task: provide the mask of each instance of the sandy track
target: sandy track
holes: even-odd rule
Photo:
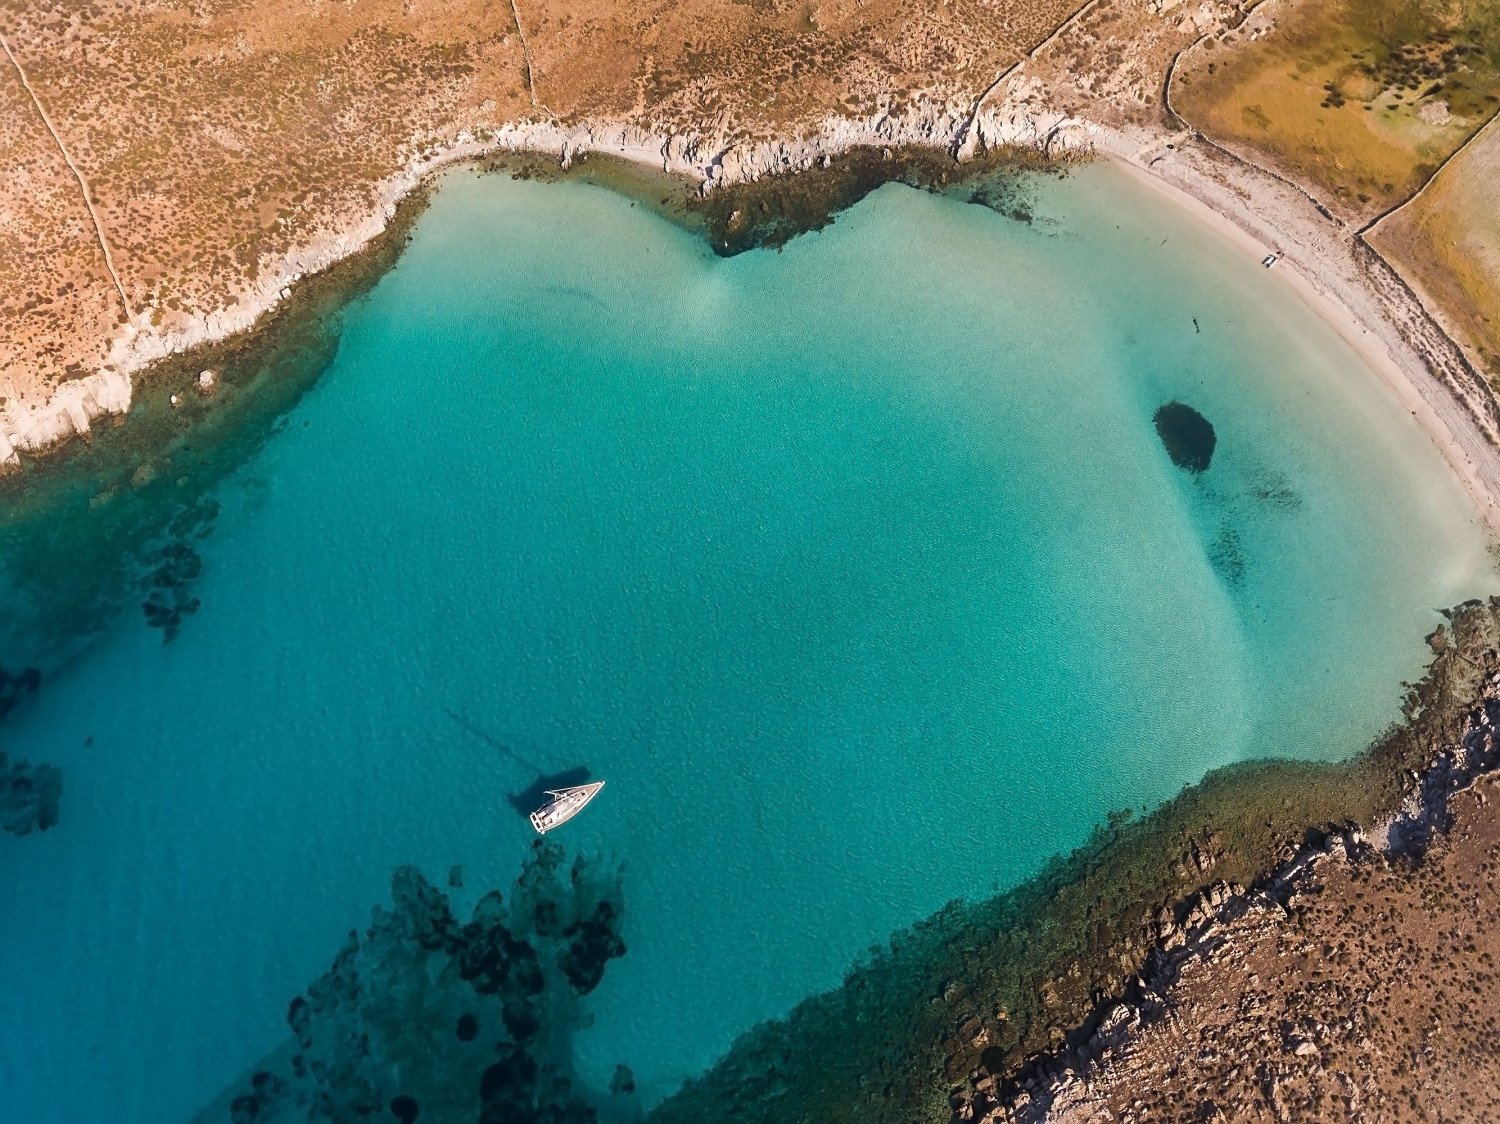
[[[106,269],[119,296],[125,319],[130,319],[130,303],[116,268],[102,222],[95,207],[88,182],[73,158],[30,81],[23,66],[16,56],[4,34],[0,32],[0,46],[15,69],[42,122],[54,141],[64,161],[76,179],[86,208],[93,224]]]

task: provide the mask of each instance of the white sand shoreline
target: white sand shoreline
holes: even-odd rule
[[[951,151],[957,143],[1032,147],[1048,153],[1092,149],[1126,174],[1257,259],[1272,251],[1287,254],[1275,271],[1307,307],[1334,329],[1409,412],[1438,448],[1493,535],[1500,539],[1500,449],[1475,416],[1474,402],[1464,403],[1431,372],[1432,363],[1391,318],[1389,299],[1353,266],[1353,235],[1315,212],[1305,200],[1293,199],[1266,173],[1258,184],[1254,167],[1206,167],[1211,151],[1184,134],[1131,133],[1059,114],[1036,114],[1003,105],[972,119],[960,107],[930,107],[903,118],[829,119],[800,139],[716,148],[704,136],[662,136],[620,121],[567,129],[549,123],[508,125],[484,141],[461,133],[452,144],[414,159],[379,188],[376,205],[337,234],[316,240],[261,270],[261,281],[228,307],[208,313],[173,331],[154,331],[143,318],[127,326],[115,341],[105,370],[60,386],[44,408],[0,419],[0,467],[19,465],[18,451],[41,453],[89,429],[90,420],[106,414],[124,415],[130,407],[134,378],[162,359],[243,333],[294,293],[297,282],[363,250],[386,229],[401,200],[444,170],[489,156],[532,153],[557,158],[565,166],[584,153],[604,154],[701,183],[702,190],[807,168],[858,146],[916,145]]]
[[[1134,181],[1172,203],[1196,221],[1259,260],[1272,252],[1287,254],[1274,267],[1274,276],[1287,285],[1302,303],[1340,336],[1419,424],[1440,452],[1493,536],[1500,540],[1500,506],[1493,483],[1500,473],[1500,453],[1474,428],[1473,438],[1490,453],[1477,462],[1469,444],[1460,440],[1451,412],[1445,418],[1420,384],[1414,370],[1420,369],[1420,356],[1399,354],[1409,347],[1392,348],[1388,333],[1373,329],[1329,288],[1319,283],[1320,262],[1316,251],[1305,256],[1296,249],[1284,250],[1289,242],[1259,239],[1200,195],[1155,173],[1138,155],[1116,148],[1103,151],[1111,163]],[[1452,396],[1429,377],[1420,380],[1432,384],[1437,393],[1452,402]],[[1489,460],[1490,476],[1480,470],[1483,460]]]

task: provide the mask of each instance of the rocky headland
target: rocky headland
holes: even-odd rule
[[[1493,1008],[1500,948],[1500,903],[1494,892],[1500,864],[1500,808],[1492,799],[1500,766],[1500,653],[1495,650],[1493,605],[1465,609],[1457,627],[1484,629],[1453,655],[1474,665],[1474,690],[1455,735],[1435,744],[1427,767],[1410,771],[1399,807],[1365,827],[1352,823],[1317,828],[1269,872],[1245,884],[1219,881],[1159,914],[1142,968],[1119,999],[1100,1004],[1069,1034],[1066,1047],[1042,1054],[1012,1077],[981,1079],[959,1106],[954,1120],[983,1122],[1104,1121],[1488,1120],[1500,1113],[1500,1061]],[[1196,858],[1207,871],[1217,862],[1211,850]],[[1448,651],[1448,636],[1440,631],[1434,645]]]
[[[1070,1104],[1083,1120],[1115,1119],[1089,1092],[1115,1074],[1114,1094],[1137,1120],[1167,1119],[1177,1100],[1156,1097],[1153,1083],[1181,1092],[1184,1119],[1239,1119],[1236,1106],[1253,1106],[1277,1066],[1309,1068],[1304,1038],[1355,1014],[1360,1038],[1421,1028],[1406,1012],[1433,1001],[1459,1049],[1488,1050],[1485,1008],[1466,993],[1491,987],[1488,944],[1477,934],[1494,911],[1488,837],[1454,832],[1495,767],[1496,676],[1500,676],[1499,601],[1466,603],[1433,638],[1434,660],[1405,700],[1406,719],[1355,760],[1334,766],[1264,761],[1221,770],[1146,817],[1116,816],[1090,843],[1023,886],[988,902],[952,906],[905,933],[850,974],[842,988],[804,1003],[786,1019],[751,1031],[718,1065],[653,1111],[661,1123],[702,1119],[705,1104],[734,1120],[1030,1120]],[[1256,1023],[1234,1005],[1184,1009],[1172,980],[1191,978],[1199,949],[1227,949],[1213,960],[1225,973],[1240,971],[1249,951],[1224,942],[1237,925],[1297,950],[1258,969],[1264,1021]],[[1383,1082],[1395,1105],[1412,1063],[1388,1038],[1389,1053],[1328,1055],[1323,1065],[1331,1084],[1347,1063],[1350,1080]],[[1113,1064],[1109,1044],[1164,1005],[1163,1031],[1184,1035],[1153,1054],[1161,1071]],[[1379,886],[1362,881],[1347,899],[1316,892],[1344,868],[1342,855],[1380,854]],[[1427,906],[1389,910],[1403,924],[1431,925],[1426,938],[1377,923],[1388,886]],[[1236,1095],[1215,1098],[1196,1088],[1197,1066],[1220,1060]],[[1439,859],[1449,847],[1477,872],[1460,894]],[[1298,987],[1289,972],[1294,956],[1304,957],[1309,987]],[[1233,1052],[1213,1039],[1225,1027],[1246,1037]],[[1302,1103],[1281,1119],[1323,1119]],[[1415,1007],[1384,1006],[1408,987]],[[1182,1083],[1170,1087],[1161,1075],[1175,1067]]]

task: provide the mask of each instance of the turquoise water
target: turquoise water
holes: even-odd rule
[[[1037,184],[1034,225],[903,187],[883,188],[820,234],[731,260],[602,188],[450,176],[397,269],[350,311],[336,362],[255,458],[223,486],[192,593],[202,604],[170,645],[131,607],[9,721],[5,747],[66,770],[63,823],[52,833],[0,842],[1,931],[0,1084],[12,1120],[184,1120],[283,1037],[286,1002],[316,975],[408,861],[439,881],[458,863],[472,889],[509,885],[531,835],[504,797],[546,771],[585,765],[609,787],[559,838],[624,862],[627,952],[589,1002],[597,1023],[578,1039],[582,1071],[602,1081],[624,1060],[653,1100],[714,1061],[743,1029],[832,984],[865,948],[945,903],[1015,884],[1118,807],[1156,804],[1213,767],[1262,754],[1332,757],[1355,751],[1397,714],[1398,684],[1417,673],[1436,608],[1497,588],[1484,538],[1429,442],[1346,348],[1264,271],[1104,167]],[[1219,438],[1210,469],[1196,476],[1172,466],[1151,423],[1157,407],[1177,398],[1207,416]]]

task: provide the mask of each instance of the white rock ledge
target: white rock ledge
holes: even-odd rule
[[[19,467],[19,452],[40,453],[89,430],[91,422],[102,415],[124,415],[132,402],[132,376],[167,356],[243,332],[293,292],[296,282],[359,251],[378,236],[395,213],[397,203],[437,169],[492,154],[533,153],[556,156],[565,168],[585,153],[607,154],[697,180],[704,194],[716,187],[827,164],[831,157],[857,147],[910,145],[948,150],[961,160],[971,158],[981,147],[1023,146],[1049,154],[1090,150],[1095,127],[1063,114],[1010,109],[986,110],[972,117],[966,106],[931,104],[899,117],[882,112],[863,119],[827,118],[794,139],[746,142],[706,133],[663,134],[627,121],[604,121],[569,127],[553,122],[511,122],[482,137],[462,131],[449,143],[414,154],[404,169],[378,186],[374,203],[363,216],[276,259],[262,261],[256,280],[226,307],[190,317],[169,328],[153,326],[148,309],[118,330],[102,370],[58,386],[44,404],[12,403],[0,409],[0,471]]]

